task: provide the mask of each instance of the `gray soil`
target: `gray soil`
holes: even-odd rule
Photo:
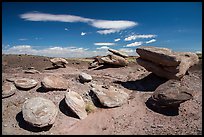
[[[134,135],[202,135],[202,60],[198,64],[189,69],[189,74],[184,77],[184,82],[196,92],[196,93],[192,99],[182,103],[178,109],[159,110],[151,107],[147,102],[147,101],[158,86],[166,82],[167,80],[156,76],[149,72],[145,71],[143,67],[139,66],[136,62],[131,62],[128,66],[116,68],[108,67],[100,67],[97,69],[88,69],[88,61],[66,59],[69,62],[66,68],[53,69],[48,57],[25,55],[2,55],[2,84],[9,78],[22,77],[35,79],[39,82],[36,87],[26,91],[18,88],[14,95],[7,98],[2,99],[2,135],[21,135],[25,134],[30,135],[51,135],[85,134],[114,135],[116,134],[121,135],[127,134]],[[59,91],[55,90],[51,91],[44,91],[41,87],[40,83],[44,77],[53,74],[58,74],[69,81],[69,89],[80,94],[86,102],[91,102],[97,108],[89,114],[85,119],[81,120],[67,108],[64,98],[66,91]],[[52,126],[42,128],[36,128],[29,125],[23,119],[21,109],[24,102],[28,99],[37,96],[43,97],[52,101],[60,109],[55,122]],[[111,85],[121,89],[130,94],[130,98],[127,103],[120,107],[110,108],[104,108],[96,101],[92,101],[94,97],[89,93],[92,83],[103,85]],[[92,76],[93,80],[88,83],[80,83],[78,77],[81,72],[84,72]],[[23,73],[27,68],[32,67],[41,72],[41,74],[35,74]],[[143,68],[140,70],[137,68]]]

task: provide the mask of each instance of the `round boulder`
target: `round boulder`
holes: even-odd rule
[[[25,89],[29,89],[34,87],[37,86],[38,82],[36,80],[27,78],[18,78],[20,79],[16,79],[14,82],[15,86],[18,88]]]
[[[56,117],[58,113],[58,110],[56,106],[51,100],[45,99],[41,97],[36,97],[29,99],[25,101],[22,108],[22,112],[24,120],[30,124],[35,127],[43,127],[51,125],[55,122]]]
[[[65,67],[66,66],[64,65],[69,63],[63,58],[52,58],[54,59],[50,59],[50,63],[51,61],[53,65],[56,66],[61,66]]]
[[[92,78],[89,74],[82,72],[79,76],[81,82],[89,82],[93,79]]]
[[[15,94],[16,88],[13,83],[8,82],[4,82],[6,83],[3,83],[2,88],[2,98],[10,97],[11,96]]]

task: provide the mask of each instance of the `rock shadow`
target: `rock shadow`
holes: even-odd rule
[[[22,129],[33,132],[38,132],[47,131],[51,129],[52,125],[50,125],[43,127],[39,128],[41,127],[35,127],[33,126],[29,123],[24,120],[23,117],[22,111],[20,112],[16,115],[16,119],[20,128],[24,128]]]
[[[156,102],[150,97],[145,103],[148,108],[157,113],[162,114],[168,116],[175,116],[179,115],[179,107],[180,105],[173,106],[169,107],[161,107],[156,103],[158,102]]]
[[[61,68],[63,67],[57,66],[53,66],[51,67],[45,68],[45,70],[51,70]]]
[[[59,104],[59,108],[61,112],[67,116],[75,118],[80,119],[78,115],[73,112],[70,107],[66,104],[65,99],[65,98],[62,100],[61,101]]]
[[[42,86],[41,86],[37,89],[36,90],[37,92],[44,93],[48,93],[46,92],[50,91]]]
[[[149,74],[149,75],[141,79],[134,81],[128,81],[124,82],[120,81],[114,81],[114,83],[119,84],[120,84],[125,88],[129,89],[130,90],[145,91],[155,91],[158,86],[166,82],[167,81],[169,80],[164,78],[163,78],[156,75],[152,73]]]
[[[92,70],[100,70],[110,68],[120,68],[125,66],[112,65],[110,64],[105,64],[103,65],[98,67]]]

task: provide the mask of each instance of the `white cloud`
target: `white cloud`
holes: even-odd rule
[[[116,44],[114,43],[94,43],[94,45],[101,46],[112,46]]]
[[[143,42],[135,42],[128,44],[125,46],[123,47],[132,47],[139,46],[143,44]]]
[[[68,28],[63,29],[66,31],[68,31]]]
[[[81,32],[82,37],[83,36],[87,34],[85,32]]]
[[[113,40],[116,42],[122,40],[119,38]]]
[[[123,40],[128,41],[134,40],[138,38],[153,38],[157,36],[152,34],[143,35],[145,34],[140,35],[136,34],[137,35],[133,35],[128,37]]]
[[[134,56],[137,55],[136,51],[132,49],[128,48],[122,48],[118,50],[124,52],[130,56]]]
[[[202,54],[202,51],[197,51],[194,53],[201,54]]]
[[[157,39],[154,39],[144,42],[148,44],[149,43],[151,43],[157,41],[155,40]]]
[[[102,50],[100,49],[106,50],[110,48],[107,46],[103,46],[95,49]]]
[[[25,41],[29,39],[24,38],[21,38],[17,40],[21,41]]]
[[[71,22],[69,23],[76,22],[81,22],[86,23],[92,26],[103,30],[96,31],[98,32],[96,33],[103,34],[108,34],[118,32],[121,30],[122,30],[138,25],[138,23],[137,22],[122,20],[102,20],[86,18],[78,16],[70,15],[63,15],[59,14],[57,15],[44,13],[33,12],[29,13],[21,14],[20,17],[25,20],[32,21],[52,21],[67,22]]]

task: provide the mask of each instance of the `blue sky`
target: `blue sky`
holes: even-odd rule
[[[135,49],[140,46],[149,46],[164,47],[172,49],[174,51],[184,51],[197,52],[202,50],[202,2],[2,2],[2,52],[8,54],[27,54],[40,55],[54,57],[89,57],[99,55],[108,55],[107,49],[110,48],[123,51],[130,55],[137,55]]]

